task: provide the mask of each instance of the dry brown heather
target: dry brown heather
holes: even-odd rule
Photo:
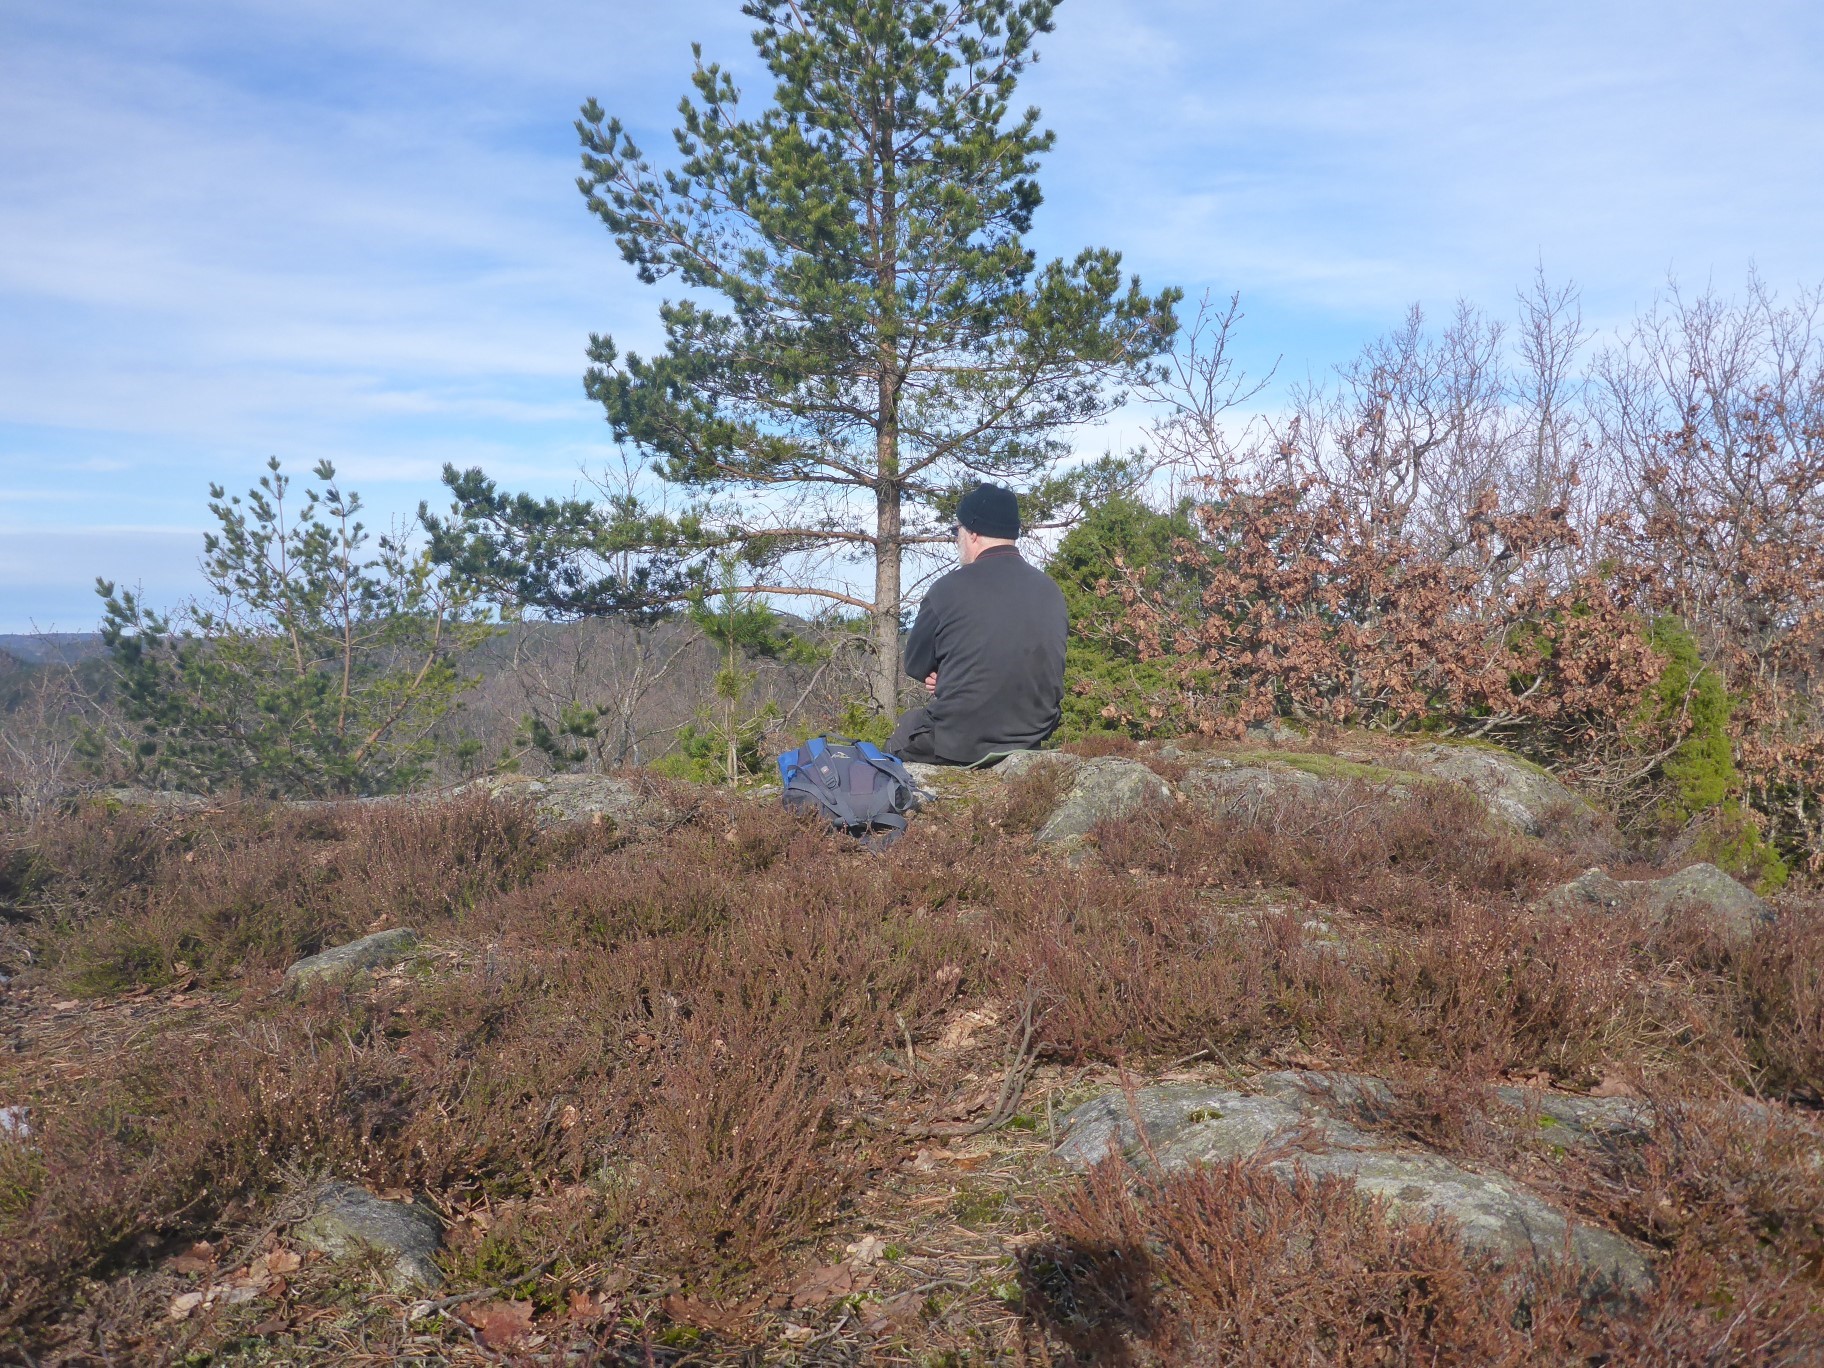
[[[669,830],[631,838],[604,826],[539,834],[526,811],[477,799],[419,811],[235,809],[193,816],[88,808],[5,833],[0,900],[35,961],[5,992],[0,1104],[30,1106],[31,1136],[0,1143],[0,1351],[41,1363],[387,1361],[743,1362],[1400,1364],[1805,1363],[1824,1357],[1824,1173],[1812,1157],[1824,1056],[1824,911],[1795,895],[1745,949],[1732,950],[1695,926],[1526,911],[1529,899],[1588,856],[1490,832],[1476,806],[1430,789],[1402,799],[1363,789],[1236,826],[1162,809],[1103,830],[1089,859],[1037,852],[1022,835],[1045,805],[1041,774],[922,817],[897,848],[870,855],[763,801],[677,793],[688,815]],[[1403,1103],[1386,1123],[1471,1161],[1496,1163],[1656,1251],[1659,1286],[1643,1300],[1590,1306],[1561,1275],[1494,1272],[1441,1228],[1388,1226],[1346,1186],[1281,1187],[1244,1163],[1158,1180],[1110,1169],[1073,1179],[1044,1160],[1062,1109],[1127,1077],[1230,1079],[1287,1064],[1367,1070],[1395,1080]],[[319,1177],[424,1195],[448,1221],[442,1297],[480,1294],[414,1320],[360,1268],[291,1258],[285,1223]],[[1482,1110],[1479,1085],[1502,1079],[1642,1090],[1664,1107],[1645,1148],[1567,1157]],[[417,927],[429,949],[410,969],[286,998],[278,974],[296,957],[384,926]],[[264,1256],[260,1295],[171,1316],[173,1301]],[[1315,910],[1337,930],[1346,957],[1302,932]],[[1760,1112],[1716,1107],[1731,1092],[1771,1099]]]

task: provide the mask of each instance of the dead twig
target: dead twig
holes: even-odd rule
[[[492,1296],[496,1296],[540,1277],[551,1267],[555,1260],[547,1259],[525,1273],[495,1286],[453,1295],[433,1301],[413,1303],[408,1309],[408,1319],[424,1319],[458,1305]]]

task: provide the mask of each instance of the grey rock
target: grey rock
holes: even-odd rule
[[[1172,787],[1139,761],[1116,757],[1104,757],[1081,762],[1073,771],[1071,789],[1034,838],[1042,845],[1081,841],[1102,821],[1133,815],[1147,804],[1171,801]]]
[[[670,814],[663,804],[641,796],[631,783],[602,774],[562,774],[545,776],[499,775],[472,781],[451,791],[453,795],[478,788],[496,797],[531,800],[540,826],[559,826],[610,821],[621,826],[666,820]]]
[[[285,970],[284,981],[287,986],[295,988],[311,982],[344,976],[365,969],[388,967],[409,957],[420,941],[419,933],[408,928],[396,928],[375,933],[352,942],[331,948],[296,962]]]
[[[1536,1120],[1546,1138],[1564,1140],[1573,1144],[1607,1147],[1617,1144],[1639,1145],[1649,1138],[1653,1119],[1652,1109],[1643,1101],[1618,1097],[1586,1097],[1504,1085],[1491,1090],[1497,1101]]]
[[[1287,765],[1241,761],[1213,755],[1196,763],[1179,783],[1180,792],[1197,807],[1219,816],[1252,818],[1265,809],[1288,799],[1312,796],[1322,790],[1325,781],[1319,776]]]
[[[1245,728],[1246,734],[1251,741],[1273,744],[1295,744],[1305,739],[1303,734],[1280,718],[1273,718],[1265,721],[1249,723]]]
[[[1740,943],[1750,938],[1756,926],[1773,920],[1773,913],[1768,904],[1739,882],[1712,864],[1697,863],[1659,880],[1640,881],[1638,891],[1644,907],[1663,918],[1682,908],[1690,908],[1699,912],[1730,940]]]
[[[204,796],[167,790],[160,790],[128,786],[102,789],[96,796],[101,800],[113,802],[125,807],[148,807],[164,811],[197,812],[208,810],[216,801]]]
[[[1186,1166],[1198,1157],[1214,1160],[1255,1154],[1308,1119],[1310,1107],[1275,1096],[1245,1094],[1193,1084],[1169,1084],[1136,1089],[1131,1106],[1126,1092],[1114,1091],[1079,1105],[1062,1120],[1063,1137],[1056,1149],[1057,1156],[1070,1168],[1086,1169],[1111,1157],[1126,1156],[1148,1169],[1155,1162],[1168,1171]]]
[[[1590,868],[1576,878],[1552,890],[1539,900],[1541,906],[1556,910],[1581,910],[1595,908],[1612,910],[1630,902],[1631,892],[1624,883],[1615,879],[1600,868]]]
[[[1085,762],[1081,757],[1061,751],[1021,751],[1009,756],[993,769],[992,773],[1004,779],[1013,779],[1042,769],[1059,768],[1075,773]]]
[[[1397,1100],[1392,1088],[1384,1081],[1370,1076],[1340,1072],[1324,1072],[1304,1070],[1286,1070],[1260,1075],[1253,1084],[1264,1094],[1364,1124],[1370,1124],[1392,1112]]]
[[[1355,1077],[1291,1073],[1265,1076],[1259,1095],[1196,1085],[1168,1085],[1137,1090],[1131,1109],[1126,1093],[1115,1092],[1082,1104],[1066,1117],[1058,1156],[1071,1167],[1084,1168],[1118,1153],[1142,1167],[1171,1171],[1195,1164],[1254,1158],[1278,1178],[1289,1179],[1298,1172],[1350,1180],[1360,1192],[1381,1199],[1392,1216],[1418,1222],[1442,1217],[1454,1223],[1468,1246],[1510,1263],[1569,1257],[1595,1279],[1610,1286],[1639,1291],[1652,1283],[1650,1267],[1642,1253],[1618,1234],[1575,1222],[1566,1213],[1505,1174],[1474,1170],[1435,1153],[1401,1146],[1351,1123],[1338,1114],[1384,1100],[1382,1083]]]
[[[331,1183],[320,1191],[312,1213],[292,1231],[295,1239],[305,1248],[319,1251],[335,1259],[379,1256],[383,1280],[389,1288],[401,1291],[438,1286],[442,1278],[434,1258],[441,1247],[442,1227],[437,1215],[419,1203],[386,1201],[353,1184]]]
[[[1698,863],[1657,880],[1617,880],[1595,867],[1540,897],[1538,906],[1564,911],[1602,909],[1641,908],[1662,921],[1681,909],[1693,909],[1705,917],[1729,940],[1740,945],[1752,935],[1755,927],[1773,920],[1773,909],[1748,888],[1712,864]]]
[[[1478,745],[1429,744],[1403,751],[1400,762],[1420,773],[1461,783],[1482,797],[1495,817],[1521,834],[1543,836],[1549,819],[1567,814],[1588,820],[1594,812],[1590,805],[1545,770],[1497,749]]]

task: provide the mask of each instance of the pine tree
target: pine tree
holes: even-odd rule
[[[748,118],[730,74],[695,51],[694,94],[682,100],[675,169],[659,170],[593,99],[582,109],[583,193],[643,282],[676,281],[688,294],[661,304],[665,349],[651,358],[623,352],[609,336],[591,336],[586,391],[602,405],[615,437],[693,501],[681,516],[664,516],[630,493],[602,504],[504,495],[478,470],[444,472],[457,503],[448,521],[426,516],[438,554],[519,605],[567,614],[649,608],[709,584],[720,556],[738,554],[747,592],[809,596],[871,616],[874,705],[888,711],[896,702],[903,557],[908,547],[946,541],[954,500],[982,479],[1013,485],[1040,511],[1068,498],[1061,433],[1115,407],[1175,334],[1177,290],[1148,296],[1105,247],[1041,265],[1023,241],[1040,201],[1036,159],[1054,143],[1034,108],[1014,114],[1013,90],[1056,6],[1041,0],[753,0],[754,44],[776,84],[771,106]],[[871,597],[844,578],[844,566],[872,563]]]
[[[246,498],[210,486],[217,531],[205,535],[201,569],[211,593],[167,616],[152,610],[134,592],[98,579],[106,611],[101,630],[126,731],[126,752],[93,731],[86,747],[97,760],[132,764],[142,778],[160,786],[205,792],[231,788],[269,796],[323,798],[403,790],[424,776],[434,751],[433,730],[474,680],[461,674],[456,661],[493,631],[465,593],[423,553],[388,535],[370,551],[358,493],[340,491],[327,460],[313,468],[322,489],[308,489],[300,506],[276,457]]]

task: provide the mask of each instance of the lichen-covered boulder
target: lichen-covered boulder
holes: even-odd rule
[[[420,942],[419,933],[409,928],[395,928],[376,933],[299,960],[286,969],[283,980],[286,986],[295,989],[310,983],[347,976],[365,969],[386,968],[409,958]]]
[[[1752,891],[1713,864],[1699,862],[1658,880],[1640,881],[1638,892],[1643,905],[1657,916],[1668,917],[1683,909],[1694,910],[1730,941],[1740,943],[1748,941],[1757,926],[1773,920],[1772,908]]]
[[[1613,910],[1627,904],[1632,896],[1627,885],[1615,879],[1598,866],[1587,870],[1576,878],[1554,888],[1540,899],[1540,905],[1554,910],[1567,911],[1596,909]]]
[[[351,1183],[330,1183],[319,1191],[312,1213],[292,1231],[299,1245],[337,1259],[377,1257],[383,1282],[392,1290],[405,1291],[435,1287],[442,1279],[435,1260],[442,1243],[442,1224],[434,1212],[415,1202],[386,1201]]]
[[[1151,803],[1168,803],[1172,797],[1172,787],[1141,762],[1117,757],[1103,757],[1080,762],[1071,773],[1071,786],[1056,809],[1037,832],[1035,839],[1042,844],[1057,844],[1081,841],[1101,822],[1132,815]]]
[[[1390,1216],[1414,1220],[1446,1219],[1456,1226],[1467,1245],[1512,1265],[1568,1257],[1588,1276],[1607,1287],[1641,1291],[1652,1283],[1650,1264],[1634,1245],[1615,1233],[1584,1224],[1506,1174],[1470,1168],[1434,1152],[1402,1145],[1347,1118],[1381,1101],[1384,1085],[1345,1076],[1284,1073],[1257,1079],[1258,1094],[1198,1085],[1169,1085],[1139,1089],[1131,1097],[1119,1090],[1082,1104],[1066,1117],[1058,1157],[1080,1169],[1120,1154],[1139,1166],[1169,1171],[1201,1162],[1259,1159],[1271,1174],[1288,1180],[1297,1172],[1349,1180],[1364,1194],[1381,1199]]]
[[[1489,746],[1461,744],[1431,744],[1407,748],[1400,756],[1400,763],[1422,774],[1459,783],[1481,796],[1496,818],[1523,835],[1542,836],[1554,821],[1567,817],[1588,821],[1595,813],[1588,803],[1545,770],[1521,758]]]
[[[1640,909],[1662,921],[1681,911],[1695,911],[1732,944],[1746,943],[1756,927],[1774,919],[1773,909],[1751,890],[1712,864],[1699,862],[1665,877],[1651,880],[1617,880],[1596,867],[1549,891],[1538,901],[1541,906],[1562,911]]]

